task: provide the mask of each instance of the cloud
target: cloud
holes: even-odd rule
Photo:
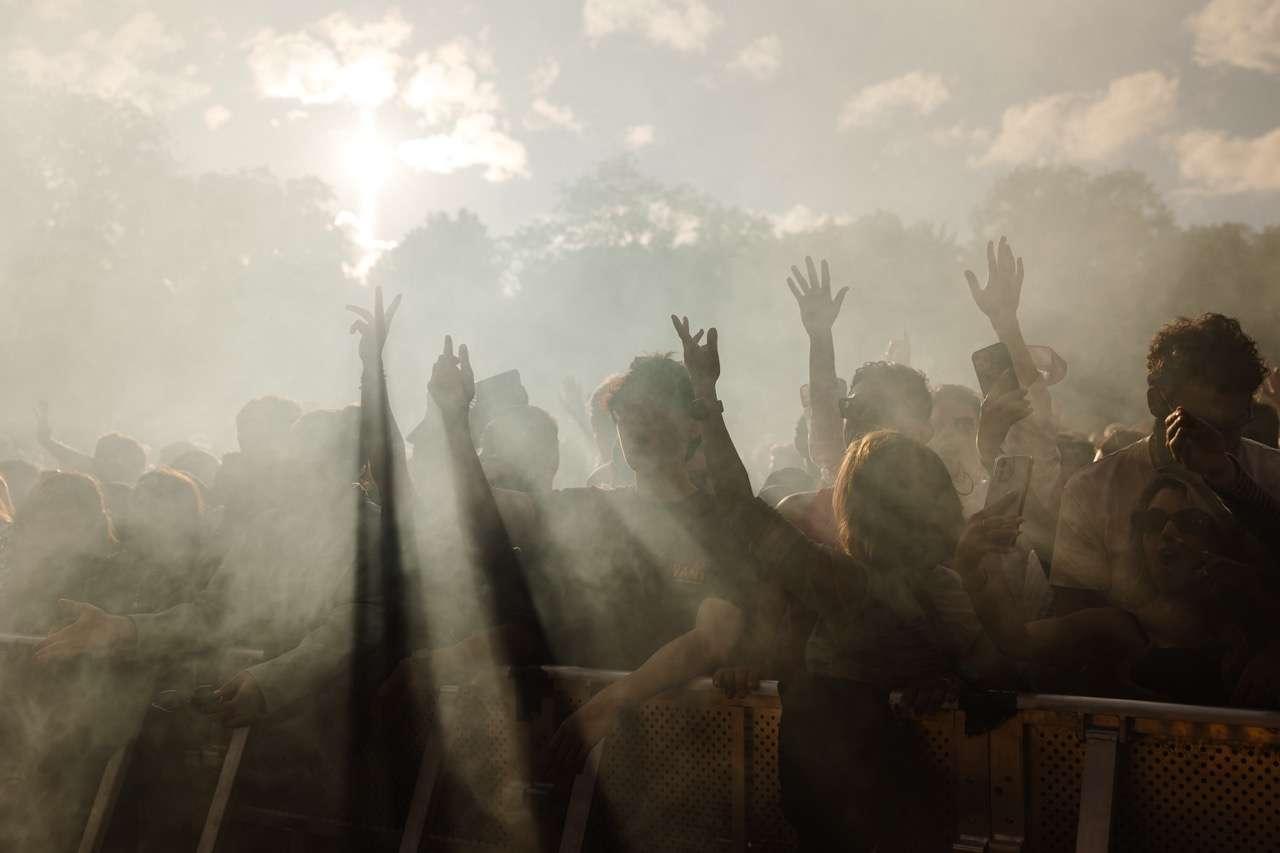
[[[412,34],[412,25],[403,20],[398,11],[392,10],[377,21],[357,25],[343,13],[335,13],[300,31],[277,33],[269,29],[262,30],[246,42],[249,66],[262,97],[296,100],[304,104],[346,103],[365,108],[375,107],[391,99],[397,93],[397,75],[404,61],[399,51]]]
[[[782,236],[810,232],[833,226],[845,225],[853,220],[846,214],[819,214],[803,204],[796,204],[785,212],[767,216],[772,224],[775,235]]]
[[[529,110],[524,119],[524,125],[528,130],[539,131],[557,128],[569,130],[580,134],[585,126],[576,117],[571,108],[552,103],[543,98],[537,98],[532,103]]]
[[[108,36],[92,30],[75,38],[67,50],[51,54],[32,47],[14,49],[7,58],[10,69],[37,85],[61,88],[74,93],[128,102],[147,113],[177,108],[204,97],[209,91],[209,86],[195,78],[195,68],[188,66],[178,71],[160,71],[155,66],[177,61],[185,45],[184,39],[172,31],[152,12],[139,12]]]
[[[217,130],[229,120],[232,114],[230,110],[225,106],[221,104],[216,104],[207,108],[203,114],[203,120],[207,128],[211,131]]]
[[[1195,130],[1179,135],[1174,143],[1180,173],[1182,177],[1194,183],[1201,192],[1213,194],[1225,194],[1256,191],[1280,191],[1280,127],[1262,136],[1253,138],[1231,137],[1221,132],[1202,130]]]
[[[999,133],[978,164],[1062,161],[1089,162],[1103,160],[1169,120],[1175,112],[1179,82],[1158,72],[1150,71],[1112,80],[1105,92],[1055,94],[1010,107],[1004,112]]]
[[[782,48],[780,39],[775,35],[769,35],[758,38],[746,45],[727,66],[730,71],[742,73],[761,81],[773,78],[781,68],[782,60]]]
[[[1205,8],[1187,20],[1187,27],[1193,35],[1195,61],[1202,66],[1225,65],[1272,73],[1280,72],[1280,0],[1211,0]]]
[[[530,87],[535,97],[523,121],[525,127],[530,130],[539,131],[558,128],[580,133],[584,130],[584,125],[577,118],[571,108],[553,102],[547,97],[560,73],[559,63],[554,59],[549,59],[534,69],[530,76]]]
[[[466,116],[460,119],[449,132],[403,141],[397,148],[398,158],[412,169],[439,174],[448,174],[471,167],[483,166],[485,179],[492,182],[501,182],[517,176],[528,176],[526,149],[520,142],[507,135],[493,114],[481,112]]]
[[[653,125],[637,125],[629,127],[624,131],[623,138],[624,145],[631,150],[637,150],[651,145],[655,139],[655,131]]]
[[[928,115],[950,98],[950,92],[940,75],[916,70],[897,77],[866,86],[846,102],[839,117],[838,125],[841,130],[872,126],[882,123],[891,112],[909,111],[919,115]]]
[[[530,75],[530,86],[534,96],[543,96],[549,93],[550,89],[558,79],[561,71],[559,63],[555,58],[551,58],[538,65]]]
[[[606,36],[618,33],[637,33],[657,44],[683,52],[701,52],[705,50],[711,36],[723,23],[722,18],[702,0],[585,0],[583,8],[584,29],[589,39],[594,42]]]
[[[483,78],[495,71],[492,55],[483,37],[478,41],[467,38],[453,40],[431,51],[418,54],[413,63],[414,70],[405,87],[402,97],[405,104],[417,112],[429,127],[476,113],[497,111],[501,105],[494,82]]]

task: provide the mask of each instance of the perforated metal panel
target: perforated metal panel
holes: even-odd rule
[[[587,839],[587,849],[601,853],[617,851],[710,851],[729,848],[732,830],[734,715],[743,711],[729,706],[693,707],[655,701],[624,717],[604,750],[597,792]]]
[[[1031,728],[1029,737],[1030,759],[1029,771],[1032,782],[1029,794],[1030,818],[1030,849],[1040,853],[1070,853],[1075,849],[1084,747],[1076,729],[1071,727],[1035,725]]]
[[[750,770],[747,818],[748,824],[747,837],[751,850],[769,853],[782,853],[795,850],[798,842],[794,830],[786,820],[782,808],[778,769],[780,708],[755,707],[750,710],[751,718],[748,759]]]
[[[441,784],[433,802],[428,823],[428,835],[435,840],[461,841],[505,850],[513,844],[512,823],[521,824],[525,774],[520,765],[517,747],[518,732],[507,704],[496,697],[478,692],[459,694],[456,712],[450,716],[451,728]]]
[[[1118,781],[1113,849],[1138,852],[1147,851],[1192,850],[1207,853],[1272,853],[1280,848],[1280,781],[1280,748],[1159,738],[1136,738],[1122,748],[1126,750]]]

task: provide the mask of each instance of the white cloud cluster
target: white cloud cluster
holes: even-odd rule
[[[653,144],[655,137],[655,131],[652,125],[645,124],[627,127],[623,134],[623,143],[629,150],[638,150]]]
[[[1003,114],[1000,130],[979,164],[1046,162],[1058,161],[1093,162],[1105,159],[1169,120],[1177,109],[1178,81],[1159,72],[1149,71],[1112,80],[1105,92],[1054,94],[1010,107]]]
[[[554,59],[549,59],[535,68],[530,77],[530,84],[534,99],[524,119],[524,125],[527,129],[537,131],[559,128],[581,133],[584,129],[583,123],[579,121],[570,107],[551,101],[548,96],[560,73],[559,63]]]
[[[401,142],[397,148],[397,155],[405,164],[418,171],[446,174],[473,167],[483,167],[485,180],[497,182],[528,174],[526,150],[520,142],[508,136],[493,114],[481,112],[460,118],[449,131]]]
[[[61,88],[73,93],[129,102],[147,113],[177,108],[204,97],[209,91],[208,85],[196,79],[194,67],[186,66],[179,69],[160,70],[158,66],[175,64],[185,45],[184,39],[169,29],[153,12],[138,12],[114,32],[106,35],[91,30],[75,38],[67,49],[56,53],[46,53],[34,47],[23,47],[13,50],[7,59],[10,69],[36,85]]]
[[[655,43],[683,52],[700,52],[705,50],[711,36],[723,23],[721,16],[709,7],[704,0],[585,0],[583,8],[584,29],[589,39],[596,41],[606,36],[618,33],[637,33]]]
[[[1253,138],[1232,137],[1217,131],[1196,130],[1181,134],[1174,143],[1180,174],[1202,192],[1218,194],[1265,191],[1280,191],[1280,127],[1262,136]]]
[[[419,53],[413,61],[413,72],[404,89],[402,101],[420,116],[419,125],[437,132],[401,143],[397,149],[400,160],[415,170],[446,174],[473,167],[483,167],[485,179],[496,182],[528,174],[527,153],[522,143],[510,136],[506,122],[500,117],[501,101],[491,78],[496,66],[483,34],[479,40],[457,39],[430,51]]]
[[[1186,21],[1194,40],[1194,55],[1197,63],[1204,66],[1225,65],[1272,73],[1280,73],[1280,0],[1210,0],[1206,7]]]
[[[749,43],[729,62],[727,67],[731,71],[744,74],[762,81],[775,77],[782,65],[782,46],[779,37],[771,34],[757,39]]]
[[[479,41],[464,38],[454,40],[435,49],[418,54],[413,61],[413,71],[404,89],[402,97],[405,104],[420,114],[427,125],[434,125],[466,115],[497,112],[501,104],[493,81],[486,78],[494,72],[493,57],[483,39]]]
[[[797,204],[782,213],[769,215],[775,235],[779,237],[815,231],[826,227],[844,225],[852,221],[848,214],[820,214],[803,204]]]
[[[343,13],[335,13],[300,31],[279,34],[269,29],[261,31],[247,41],[249,67],[263,97],[295,100],[305,104],[347,103],[364,108],[376,107],[392,98],[397,93],[397,76],[403,61],[400,50],[412,33],[412,26],[393,10],[378,21],[358,25]]]
[[[373,22],[359,23],[337,12],[302,30],[286,33],[263,30],[247,42],[249,64],[262,97],[292,100],[305,105],[343,104],[367,111],[396,102],[413,112],[424,135],[401,142],[394,150],[401,161],[414,170],[446,174],[473,167],[483,168],[485,178],[496,182],[527,173],[527,156],[523,145],[509,135],[494,81],[495,65],[484,34],[477,39],[459,38],[409,57],[405,51],[414,29],[395,9]]]
[[[897,77],[872,84],[863,88],[845,103],[838,120],[840,130],[874,126],[881,123],[893,112],[907,111],[920,115],[929,115],[950,98],[950,93],[941,75],[916,70]]]

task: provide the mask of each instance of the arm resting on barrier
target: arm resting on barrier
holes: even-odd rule
[[[635,707],[668,690],[684,685],[725,662],[743,632],[743,613],[737,607],[722,599],[708,598],[700,607],[694,629],[664,645],[636,670],[606,687],[561,724],[550,744],[550,751],[559,767],[577,770],[594,745],[613,731],[619,710]]]

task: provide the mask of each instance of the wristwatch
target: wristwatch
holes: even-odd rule
[[[693,401],[690,406],[690,414],[693,419],[698,420],[705,420],[712,414],[722,414],[725,409],[723,401],[716,399],[708,399],[698,398]]]

